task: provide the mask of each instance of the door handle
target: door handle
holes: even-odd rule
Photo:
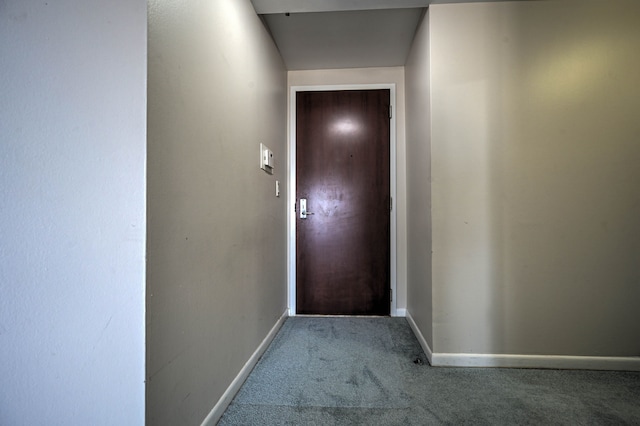
[[[307,215],[313,215],[314,213],[307,211],[307,199],[303,198],[301,198],[300,201],[300,218],[302,219],[306,219],[307,217]]]

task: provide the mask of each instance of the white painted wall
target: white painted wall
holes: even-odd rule
[[[145,191],[146,1],[116,0],[107,2],[2,0],[0,8],[0,260],[0,425],[35,425],[142,424],[144,420],[144,303]]]
[[[407,117],[406,115],[407,153],[406,173],[407,179],[407,311],[422,333],[429,347],[433,349],[432,326],[432,258],[431,197],[431,119],[429,25],[429,15],[426,11],[415,37],[405,67]]]
[[[435,352],[557,355],[640,356],[640,142],[638,71],[640,67],[640,2],[617,0],[572,2],[518,2],[442,5],[430,6],[432,118],[433,288],[433,348]]]
[[[155,425],[200,424],[208,414],[257,347],[286,309],[286,72],[278,52],[248,0],[220,0],[205,2],[151,0],[149,4],[148,182],[147,355],[147,423]],[[275,153],[275,171],[272,176],[259,169],[259,145],[262,141]],[[280,180],[282,192],[279,198],[275,197],[275,180]]]
[[[383,67],[379,68],[370,68],[288,71],[288,84],[289,90],[293,86],[334,85],[367,84],[396,84],[396,106],[397,110],[396,133],[396,167],[397,171],[396,190],[397,199],[394,203],[397,209],[397,309],[406,309],[407,298],[406,294],[406,279],[407,273],[406,260],[407,256],[406,245],[407,234],[406,229],[406,176],[404,172],[406,163],[405,132],[404,67]]]

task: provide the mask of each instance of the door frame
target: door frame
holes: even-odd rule
[[[392,295],[390,303],[390,316],[398,316],[397,307],[397,262],[396,255],[397,249],[396,214],[397,208],[396,185],[396,119],[397,115],[396,100],[396,86],[393,82],[389,84],[363,84],[290,86],[289,109],[288,166],[287,173],[288,184],[287,217],[287,259],[288,281],[288,308],[290,316],[297,316],[296,303],[296,214],[295,210],[296,198],[296,111],[297,107],[296,102],[297,92],[312,91],[357,90],[389,90],[391,108],[392,112],[390,122],[390,192],[393,202],[390,218],[390,284]]]

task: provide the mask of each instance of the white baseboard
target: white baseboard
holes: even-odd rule
[[[288,308],[278,320],[234,379],[222,396],[202,423],[202,426],[214,426],[218,422],[229,405],[259,360],[270,344],[288,316]]]
[[[433,365],[433,361],[432,360],[433,356],[433,352],[414,320],[408,310],[406,310],[406,318],[417,339],[426,355],[430,364]]]
[[[406,309],[398,308],[396,310],[395,308],[395,313],[390,316],[397,317],[406,317]]]
[[[433,352],[408,310],[406,310],[406,318],[431,365],[435,367],[485,367],[518,368],[563,369],[630,371],[640,371],[640,357],[611,357],[577,356],[529,355],[497,354],[444,353]]]
[[[430,365],[446,367],[487,367],[520,368],[565,369],[600,370],[635,371],[640,371],[640,357],[609,357],[575,356],[529,355],[495,354],[440,353],[434,353]]]

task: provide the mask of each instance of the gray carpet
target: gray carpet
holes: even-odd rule
[[[442,368],[430,367],[405,318],[334,318],[295,317],[288,319],[220,420],[219,425],[414,425],[439,424],[510,425],[514,424],[619,425],[640,425],[640,373],[557,370]]]

